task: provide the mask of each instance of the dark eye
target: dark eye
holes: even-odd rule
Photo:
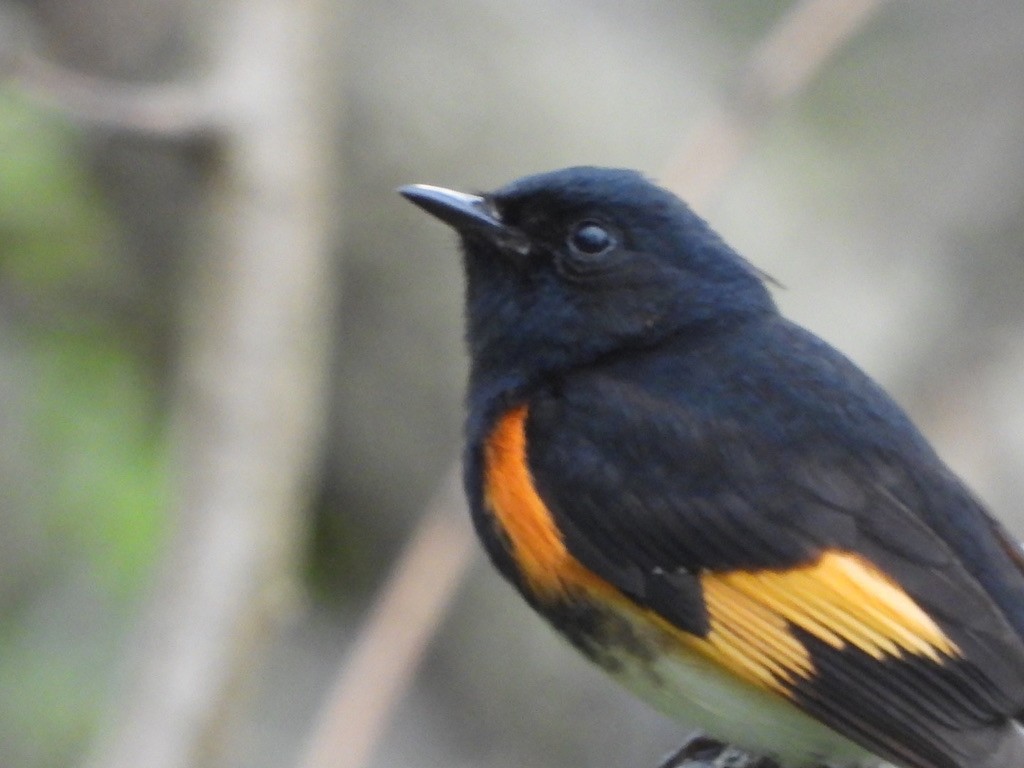
[[[617,245],[615,239],[609,231],[599,224],[591,221],[586,221],[577,225],[569,236],[568,243],[577,252],[590,256],[600,255]]]

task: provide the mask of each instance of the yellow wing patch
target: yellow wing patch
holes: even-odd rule
[[[740,676],[761,686],[784,693],[787,689],[785,683],[796,683],[795,677],[809,678],[815,673],[808,649],[792,634],[785,618],[755,596],[747,595],[714,574],[705,574],[701,580],[711,630],[706,637],[688,643]]]
[[[792,631],[796,626],[837,650],[854,647],[877,659],[921,656],[937,663],[960,654],[960,650],[902,588],[871,563],[853,552],[828,551],[812,564],[787,569],[750,571],[704,572],[700,578],[711,630],[702,638],[680,630],[655,613],[630,602],[618,589],[582,565],[567,549],[560,531],[535,487],[527,464],[525,426],[527,407],[518,407],[503,415],[484,446],[484,500],[508,540],[513,557],[527,585],[540,599],[554,599],[572,592],[601,600],[620,612],[659,630],[667,648],[682,645],[698,652],[755,685],[787,695],[799,679],[812,679],[816,673],[810,653]]]
[[[814,564],[783,570],[708,572],[700,577],[712,630],[699,644],[697,648],[748,680],[784,693],[795,677],[814,677],[813,662],[790,628],[798,627],[839,651],[852,646],[878,659],[899,658],[907,654],[925,657],[937,663],[961,654],[957,647],[907,593],[871,563],[851,552],[827,551]]]

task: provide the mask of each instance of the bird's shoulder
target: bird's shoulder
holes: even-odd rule
[[[883,491],[906,496],[912,493],[910,477],[930,474],[933,452],[889,398],[843,356],[782,320],[743,329],[743,333],[676,339],[661,347],[623,354],[551,381],[533,393],[526,404],[529,463],[542,495],[579,525],[583,520],[613,517],[641,535],[660,535],[684,548],[672,551],[694,569],[794,564],[815,557],[824,546],[851,545],[859,527],[871,528],[873,509],[888,506],[871,497]],[[899,537],[907,554],[926,561],[949,555],[936,553],[932,537],[908,533]]]
[[[812,564],[831,552],[856,554],[893,580],[919,605],[997,667],[1000,653],[1018,667],[1024,665],[1020,611],[1024,605],[1024,578],[1008,536],[941,461],[898,406],[875,383],[839,353],[796,326],[780,320],[745,332],[741,338],[719,337],[709,344],[680,339],[677,347],[626,356],[552,382],[528,399],[526,427],[527,461],[536,487],[572,550],[627,585],[637,583],[637,573],[779,570]]]

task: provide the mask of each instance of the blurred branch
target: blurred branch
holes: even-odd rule
[[[179,384],[174,401],[177,503],[172,518],[177,528],[161,563],[139,628],[125,685],[110,714],[110,725],[89,762],[97,768],[198,768],[219,763],[223,731],[241,705],[237,692],[251,675],[264,642],[298,595],[296,568],[307,489],[323,420],[325,347],[335,277],[329,263],[327,240],[327,120],[319,100],[327,90],[319,85],[323,3],[292,0],[233,0],[221,4],[225,35],[210,42],[223,56],[211,79],[211,90],[225,118],[223,134],[211,161],[206,193],[210,218],[187,307]]]
[[[460,475],[457,467],[450,470],[388,580],[378,595],[375,606],[357,638],[354,652],[342,663],[336,683],[310,741],[311,746],[299,768],[361,768],[368,763],[387,719],[406,689],[425,650],[471,560],[473,549],[465,544],[469,526],[448,522],[449,536],[457,539],[442,557],[432,560],[422,555],[438,546],[431,542],[441,524],[441,517],[457,511],[468,522],[468,513],[461,495],[450,490]],[[737,96],[730,105],[710,114],[668,165],[663,180],[693,200],[704,201],[724,185],[727,173],[742,159],[757,129],[813,78],[825,61],[865,23],[882,0],[806,0],[796,3],[756,47],[743,69]],[[413,614],[409,601],[412,594],[424,605]],[[398,668],[385,678],[378,678],[393,664]]]
[[[91,76],[46,60],[31,50],[25,50],[13,57],[4,74],[5,81],[46,108],[59,112],[75,122],[96,127],[117,129],[150,136],[180,140],[198,139],[215,133],[215,121],[208,90],[200,85],[174,84],[138,84]]]
[[[177,140],[190,140],[211,136],[215,131],[216,103],[206,83],[134,83],[93,76],[64,66],[43,56],[36,41],[38,33],[28,13],[7,5],[0,5],[0,81],[45,107],[81,124]]]
[[[381,733],[394,703],[408,688],[424,652],[448,606],[474,550],[474,539],[464,508],[459,471],[450,471],[424,514],[384,587],[341,671],[315,729],[300,768],[358,768],[366,763]]]
[[[659,178],[698,210],[724,187],[727,177],[743,159],[757,134],[771,117],[794,99],[838,50],[857,33],[882,4],[882,0],[805,0],[794,4],[761,41],[743,66],[733,95],[699,121],[690,138],[673,157]]]

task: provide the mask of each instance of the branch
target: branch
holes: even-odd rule
[[[750,754],[735,747],[698,734],[692,737],[675,752],[660,764],[657,768],[781,768],[773,759]]]
[[[89,126],[119,130],[152,137],[176,140],[194,140],[207,138],[215,132],[215,118],[207,88],[200,85],[176,84],[137,84],[88,75],[46,60],[34,52],[26,51],[15,57],[5,81],[44,107],[59,113],[76,122]]]
[[[460,582],[475,545],[464,504],[459,471],[451,471],[431,501],[380,595],[339,675],[310,740],[300,768],[356,768],[366,764],[385,725],[391,709],[410,684],[421,659]]]
[[[295,603],[302,520],[323,418],[326,332],[330,324],[332,275],[327,248],[327,142],[318,100],[324,93],[317,80],[321,4],[291,0],[235,0],[224,5],[229,30],[219,49],[225,54],[210,83],[225,114],[224,131],[208,177],[209,227],[190,292],[179,384],[173,404],[177,430],[174,435],[176,508],[169,517],[178,528],[158,568],[156,585],[144,610],[127,679],[89,764],[98,768],[195,768],[219,763],[222,730],[240,710],[239,684],[250,678],[267,637]],[[96,115],[128,117],[123,125],[171,126],[168,116],[123,109],[129,102],[95,101],[105,86],[87,91],[82,105]]]
[[[756,47],[742,69],[734,95],[699,121],[690,138],[668,163],[660,179],[698,210],[725,186],[728,175],[739,165],[759,132],[772,116],[797,96],[836,52],[861,29],[882,4],[882,0],[804,0],[793,5]]]

